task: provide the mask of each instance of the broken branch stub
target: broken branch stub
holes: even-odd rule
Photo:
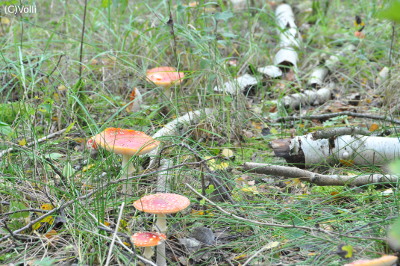
[[[275,140],[271,142],[271,146],[274,151],[276,156],[283,157],[289,163],[297,164],[300,167],[308,167],[318,165],[329,165],[336,164],[341,161],[346,161],[352,164],[361,165],[382,165],[396,158],[400,158],[400,143],[398,138],[377,137],[373,136],[354,136],[348,135],[333,137],[326,139],[314,139],[313,133],[302,136],[297,136],[291,139],[279,140]]]

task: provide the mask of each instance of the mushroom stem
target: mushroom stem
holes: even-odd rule
[[[131,157],[130,155],[122,155],[122,176],[123,178],[131,176],[135,171],[136,170],[134,166],[130,161]],[[130,181],[127,181],[127,183],[124,183],[122,189],[122,193],[127,194],[131,194],[133,189],[132,184]]]
[[[145,247],[144,251],[143,256],[148,259],[151,260],[151,258],[154,254],[154,251],[152,247]]]
[[[160,233],[164,233],[165,234],[167,230],[166,215],[167,214],[157,214],[157,217],[156,226]]]

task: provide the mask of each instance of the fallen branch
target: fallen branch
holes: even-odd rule
[[[277,100],[273,101],[276,105],[280,103],[289,108],[295,109],[301,106],[308,105],[319,105],[328,101],[331,97],[332,92],[331,91],[335,86],[334,82],[325,87],[318,90],[306,90],[301,93],[297,93],[285,96],[281,100]]]
[[[29,142],[25,145],[20,147],[24,148],[32,146],[50,139],[58,136],[64,133],[67,129],[64,129],[57,131],[48,135],[37,140],[36,140]],[[9,148],[0,152],[0,158],[1,158],[6,154],[10,152],[11,152],[17,148],[10,147],[12,148]],[[15,145],[18,146],[20,145]]]
[[[343,111],[345,112],[330,113],[317,115],[299,116],[291,116],[278,118],[276,121],[279,122],[289,121],[302,120],[326,120],[334,117],[343,116],[348,115],[346,116],[351,116],[360,118],[364,118],[382,121],[390,122],[394,124],[400,124],[400,120],[395,119],[393,118],[389,118],[385,116],[380,116],[369,114],[365,114],[352,112],[348,111]]]
[[[351,176],[343,175],[324,175],[301,169],[295,167],[283,166],[267,164],[247,162],[243,166],[244,170],[256,173],[277,176],[281,176],[289,178],[295,178],[322,186],[340,186],[347,185],[358,186],[367,185],[373,183],[397,183],[399,177],[394,175],[371,174],[369,175],[358,175]]]
[[[279,224],[264,222],[249,219],[241,217],[229,212],[222,208],[212,201],[198,192],[191,186],[187,183],[184,184],[195,194],[203,199],[223,213],[238,220],[255,224],[269,226],[273,227],[299,229],[311,232],[318,232],[330,235],[330,236],[334,235],[339,236],[356,239],[369,240],[373,240],[386,241],[386,239],[384,238],[378,238],[366,236],[358,236],[344,235],[336,232],[330,231],[325,230],[321,228],[302,226],[291,225]]]
[[[285,158],[287,162],[301,165],[305,167],[319,165],[329,165],[336,164],[341,161],[346,161],[352,164],[361,165],[383,165],[389,161],[393,160],[400,157],[400,142],[398,138],[381,137],[371,136],[355,136],[347,135],[322,139],[315,139],[312,133],[303,136],[299,136],[289,139],[282,139],[271,141],[271,146],[274,151],[276,156]]]
[[[201,117],[207,116],[214,112],[214,109],[208,108],[201,110],[191,111],[184,115],[175,119],[167,124],[162,128],[155,133],[152,137],[155,138],[160,138],[170,136],[182,135],[178,131],[185,126],[189,125],[193,125],[198,123]],[[149,165],[147,169],[149,169],[153,167],[157,160],[157,154],[158,156],[163,145],[159,145],[159,146],[148,154],[150,157],[150,161]]]

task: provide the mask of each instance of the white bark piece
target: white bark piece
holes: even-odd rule
[[[274,58],[274,64],[280,66],[294,66],[295,68],[297,67],[298,55],[296,51],[293,48],[289,47],[285,47],[287,48],[283,48],[278,51]]]
[[[268,65],[270,66],[261,67],[257,69],[257,71],[265,76],[269,77],[270,78],[277,78],[281,77],[283,73],[282,72],[278,67],[273,65]]]
[[[308,83],[311,87],[315,88],[319,87],[323,85],[323,82],[328,73],[328,68],[324,67],[318,67],[314,69],[310,76],[310,78]]]
[[[282,103],[285,107],[295,109],[301,106],[302,105],[319,105],[323,103],[324,103],[330,99],[332,94],[331,90],[334,88],[334,84],[332,83],[327,86],[318,90],[312,89],[314,90],[305,90],[304,92],[300,93],[290,94],[292,95],[285,96],[280,100],[272,101],[277,104]]]
[[[351,163],[358,165],[383,165],[389,161],[393,160],[400,157],[400,142],[398,138],[379,137],[371,136],[357,136],[346,135],[337,137],[333,139],[314,139],[312,133],[302,136],[297,136],[290,140],[289,151],[290,149],[289,156],[295,156],[300,154],[304,154],[305,166],[312,166],[326,164],[331,165],[343,160],[351,160]]]
[[[152,136],[154,139],[169,136],[180,135],[179,132],[182,128],[189,125],[193,125],[198,123],[201,117],[210,116],[214,111],[215,109],[207,108],[202,110],[191,111],[184,115],[175,119],[167,124],[159,130]],[[146,155],[149,155],[151,159],[148,168],[152,168],[157,160],[156,155],[158,155],[161,149],[162,144],[158,146],[158,147]]]
[[[233,4],[233,9],[236,10],[244,9],[246,6],[247,0],[231,0],[232,6]]]
[[[389,76],[389,72],[390,72],[388,67],[384,67],[379,73],[377,79],[376,77],[376,82],[379,86],[380,85],[385,81],[387,80]]]
[[[295,23],[295,19],[294,14],[290,5],[286,4],[280,4],[276,9],[275,14],[277,19],[277,23],[280,28],[283,29],[288,27],[293,28],[297,28],[296,24]]]
[[[322,186],[340,186],[347,185],[360,186],[369,184],[373,183],[392,182],[398,182],[398,176],[394,175],[371,174],[363,175],[355,175],[351,176],[345,175],[324,175],[301,169],[294,167],[275,165],[259,163],[247,162],[244,165],[244,170],[256,173],[277,176],[281,176],[289,178],[299,178],[302,180],[306,181]]]
[[[248,74],[244,74],[244,75],[237,78],[232,81],[227,82],[222,85],[222,87],[218,87],[218,86],[214,87],[214,91],[218,92],[222,92],[230,94],[235,94],[243,92],[247,87],[253,86],[257,84],[257,79],[254,77]]]
[[[294,14],[290,5],[286,4],[282,4],[277,7],[275,12],[277,24],[280,30],[280,40],[279,45],[281,48],[277,53],[274,58],[274,65],[283,66],[293,66],[297,69],[297,63],[298,57],[297,53],[294,48],[298,48],[300,43],[298,31],[295,21]]]

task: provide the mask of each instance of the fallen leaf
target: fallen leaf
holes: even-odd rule
[[[375,130],[379,129],[379,125],[378,125],[374,123],[370,125],[372,126],[369,127],[369,131],[372,132],[377,131]]]
[[[24,138],[22,139],[18,142],[18,145],[23,146],[25,146],[27,143],[26,139]]]

